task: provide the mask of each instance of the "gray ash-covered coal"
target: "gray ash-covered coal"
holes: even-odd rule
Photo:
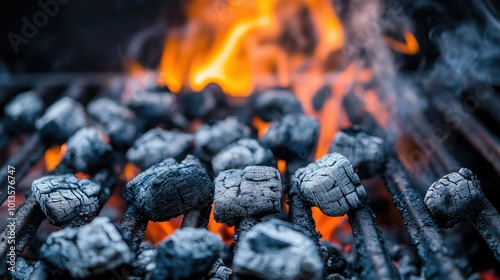
[[[198,279],[206,275],[212,266],[220,256],[223,245],[218,235],[209,232],[205,229],[185,228],[177,230],[158,245],[156,257],[156,267],[152,274],[151,280],[181,280]]]
[[[200,127],[196,132],[194,136],[195,144],[195,154],[203,161],[209,163],[214,155],[218,153],[229,145],[241,139],[251,137],[251,132],[250,128],[241,123],[234,117],[229,117],[226,119],[218,122],[210,126],[205,124]]]
[[[203,208],[210,204],[213,196],[213,185],[205,170],[194,156],[188,155],[180,164],[173,159],[167,159],[155,165],[136,176],[134,179],[127,184],[126,193],[126,198],[129,203],[135,205],[149,220],[156,221],[166,221],[183,214],[194,208]]]
[[[67,225],[68,223],[74,226],[85,224],[91,220],[97,215],[100,208],[100,197],[101,187],[97,184],[87,179],[79,180],[75,175],[69,174],[57,176],[48,176],[35,180],[32,185],[32,194],[35,197],[50,223],[57,226]]]
[[[113,154],[112,156],[113,149],[106,141],[107,136],[100,130],[94,127],[85,127],[76,132],[68,141],[66,146],[67,148],[60,163],[74,172],[78,171],[88,174],[93,174],[103,168],[109,166],[113,159]]]
[[[143,169],[147,169],[156,163],[168,158],[173,158],[178,161],[182,160],[193,148],[193,136],[186,133],[175,131],[169,131],[158,128],[150,130],[144,134],[134,142],[133,146],[127,151],[126,156],[127,160],[133,163]]]
[[[331,216],[341,216],[349,212],[360,208],[364,206],[367,195],[357,175],[355,174],[351,164],[345,157],[337,153],[333,153],[325,156],[312,163],[306,167],[298,170],[295,175],[304,198],[318,208],[324,213]]]
[[[329,150],[331,153],[336,152],[345,156],[352,164],[355,169],[357,169],[357,174],[362,178],[369,178],[381,174],[386,161],[386,154],[383,139],[369,135],[364,131],[358,128],[355,127],[346,129],[337,132]]]
[[[183,114],[189,119],[201,119],[207,121],[221,114],[227,114],[224,109],[227,109],[226,95],[218,84],[210,83],[200,92],[181,92],[179,95],[179,103],[182,109]]]
[[[270,214],[279,213],[281,210],[281,203],[282,189],[280,175],[276,168],[260,166],[250,166],[242,170],[234,169],[221,172],[215,180],[214,209],[214,217],[216,221],[226,223],[229,225],[235,225],[245,218],[259,218]]]
[[[303,113],[303,109],[302,106],[296,97],[294,93],[289,90],[281,89],[271,89],[260,93],[257,93],[255,97],[255,110],[258,116],[263,120],[267,122],[278,120],[282,119],[285,115]]]
[[[498,261],[500,261],[500,215],[496,209],[484,195],[479,181],[475,175],[468,169],[462,168],[457,172],[452,173],[445,176],[436,182],[429,188],[425,198],[425,204],[430,210],[433,217],[440,226],[447,228],[453,227],[457,223],[465,221],[471,221],[488,244]]]
[[[316,140],[319,133],[319,124],[316,118],[302,114],[289,114],[280,119],[273,122],[264,136],[261,140],[262,145],[271,149],[276,157],[286,160],[292,160],[298,158],[304,158],[308,156],[315,145]]]
[[[151,127],[160,123],[183,128],[187,127],[188,122],[181,113],[178,105],[176,96],[173,93],[165,91],[134,91],[125,100],[126,106],[135,112],[139,116],[146,121],[147,126]]]
[[[468,169],[463,168],[458,171],[447,175],[431,185],[425,197],[425,203],[430,210],[437,223],[443,227],[449,228],[460,222],[473,219],[481,212],[483,196],[480,184],[476,176]]]
[[[28,91],[18,95],[7,104],[4,109],[5,121],[6,127],[10,133],[18,134],[24,132],[30,132],[34,130],[36,120],[42,115],[44,108],[44,103],[40,96],[33,91]]]
[[[134,256],[121,231],[116,225],[110,222],[108,218],[100,217],[93,220],[90,224],[77,228],[68,228],[52,233],[47,239],[41,250],[41,258],[48,267],[47,272],[49,275],[48,279],[66,279],[70,277],[74,279],[112,279],[120,267],[130,264],[133,260]]]
[[[262,147],[258,141],[254,139],[246,139],[241,139],[225,148],[212,158],[212,167],[215,174],[217,174],[222,171],[232,169],[242,169],[248,166],[269,166],[274,167],[276,166],[276,162],[272,153],[269,149]]]
[[[290,279],[294,280],[305,279],[318,280],[323,278],[323,264],[316,246],[300,229],[280,220],[273,219],[268,221],[260,223],[248,231],[241,239],[236,250],[233,262],[235,273],[238,279],[266,279],[273,280]]]
[[[99,123],[103,130],[109,137],[111,140],[112,145],[122,148],[130,147],[137,138],[139,131],[137,118],[134,112],[126,107],[119,104],[114,100],[107,98],[101,98],[91,102],[87,107],[87,109],[92,118]]]
[[[49,107],[41,118],[36,121],[35,125],[40,133],[43,140],[48,143],[63,144],[78,130],[86,125],[86,120],[85,111],[82,105],[73,99],[67,97],[63,97]]]

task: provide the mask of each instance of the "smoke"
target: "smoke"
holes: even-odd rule
[[[462,1],[454,2],[453,7],[459,7],[457,11],[443,4],[439,5],[435,3],[431,5],[426,5],[424,0],[417,5],[418,9],[433,9],[440,12],[442,25],[433,27],[428,34],[430,41],[439,49],[439,56],[423,75],[424,89],[436,89],[436,84],[441,89],[457,94],[480,83],[491,85],[500,81],[500,28],[500,17],[498,11],[489,0],[470,1],[465,6],[459,6]],[[432,94],[432,90],[424,90],[428,92]]]

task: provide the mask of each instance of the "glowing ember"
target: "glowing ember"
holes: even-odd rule
[[[149,222],[146,231],[145,239],[149,240],[154,243],[158,243],[164,239],[164,238],[173,233],[175,229],[179,228],[182,221],[182,216],[169,220],[168,222]]]
[[[141,172],[140,168],[130,162],[125,165],[123,172],[120,176],[120,178],[128,182],[129,181],[131,181],[137,175]]]
[[[44,155],[45,165],[48,172],[53,171],[59,163],[60,163],[67,148],[66,144],[62,144],[64,145],[60,145],[54,146],[48,149]]]

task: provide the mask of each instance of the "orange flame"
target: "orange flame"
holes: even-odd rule
[[[169,30],[160,66],[160,74],[163,82],[174,92],[178,92],[187,87],[198,92],[211,82],[219,84],[226,93],[238,96],[249,95],[253,90],[273,86],[290,86],[293,73],[299,73],[305,69],[322,67],[326,58],[333,52],[340,49],[344,41],[343,30],[329,0],[305,0],[283,1],[277,0],[239,1],[235,3],[221,3],[211,0],[195,0],[188,6],[186,13],[189,20],[186,26]],[[280,42],[285,31],[292,31],[298,44],[305,45],[309,39],[302,36],[300,26],[293,26],[298,16],[305,9],[309,14],[308,20],[314,27],[316,43],[313,53],[307,59],[302,52],[287,52]]]
[[[387,44],[393,49],[398,52],[409,55],[414,55],[418,53],[419,51],[419,45],[415,37],[409,30],[404,30],[403,34],[405,41],[404,43],[398,41],[391,38],[387,37],[384,38]]]
[[[66,152],[67,148],[66,144],[62,144],[64,145],[60,145],[54,146],[50,148],[45,152],[44,157],[45,165],[48,172],[53,171],[56,167],[61,161],[65,152]]]

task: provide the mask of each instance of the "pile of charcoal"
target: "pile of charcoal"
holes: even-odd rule
[[[65,143],[67,148],[59,164],[51,173],[32,182],[31,192],[15,212],[16,226],[14,230],[6,228],[0,237],[0,252],[4,262],[1,271],[4,277],[15,279],[349,279],[473,279],[475,275],[464,260],[457,261],[445,242],[439,226],[447,228],[466,219],[473,222],[500,261],[500,215],[484,196],[479,181],[466,167],[445,176],[431,186],[425,198],[419,194],[395,152],[383,137],[376,137],[357,127],[339,131],[332,142],[329,153],[317,159],[313,159],[320,130],[318,120],[305,114],[301,105],[292,92],[282,89],[270,90],[252,95],[243,106],[234,108],[216,86],[211,85],[202,92],[177,95],[160,91],[133,92],[120,101],[100,95],[85,104],[77,97],[63,97],[44,110],[44,105],[28,106],[33,110],[14,110],[23,103],[39,104],[38,96],[32,93],[21,94],[5,107],[7,127],[19,127],[31,133],[31,137],[9,165],[18,165],[17,172],[26,174],[50,145]],[[395,244],[390,246],[376,222],[367,193],[360,180],[380,176],[400,213],[416,250]],[[334,244],[320,240],[312,214],[311,207],[317,207],[326,215],[334,217],[347,215],[354,239],[353,249],[345,252]],[[156,246],[144,240],[147,223],[168,221],[182,215],[181,227]],[[28,260],[21,256],[44,220],[61,229],[50,234],[41,247],[37,260]],[[120,222],[116,223],[99,213],[118,187],[128,205]],[[235,227],[234,242],[226,245],[218,235],[207,230],[211,212],[216,221]],[[124,184],[119,177],[127,163],[134,163],[142,172]],[[270,123],[264,135],[259,138],[251,123],[254,118]],[[286,162],[286,169],[281,174],[277,168],[277,159]],[[15,271],[8,270],[10,259],[15,259]],[[6,243],[10,236],[16,236],[14,245]],[[77,175],[84,172],[86,178]]]

